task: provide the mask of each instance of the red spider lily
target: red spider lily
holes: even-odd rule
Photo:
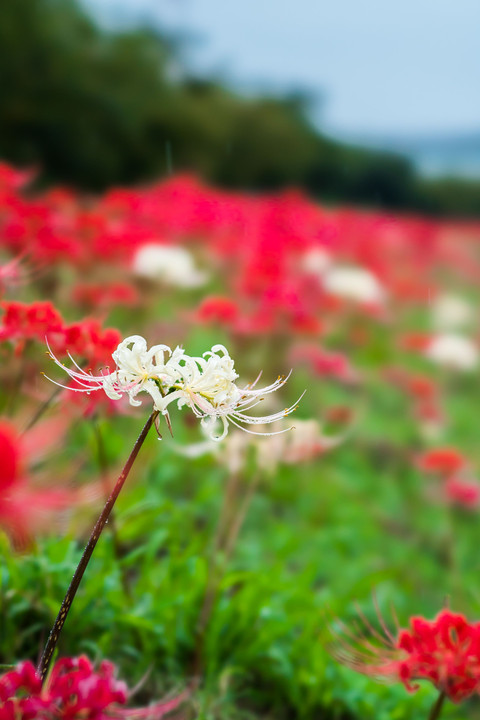
[[[64,397],[68,399],[69,406],[74,407],[81,413],[83,417],[88,419],[98,415],[103,417],[108,416],[114,416],[122,414],[132,414],[132,408],[125,396],[122,400],[112,400],[104,393],[93,392],[89,394],[85,393],[70,392],[69,387],[74,390],[78,387],[73,380],[66,388],[63,393]]]
[[[64,437],[72,418],[63,414],[40,422],[20,437],[9,421],[0,419],[0,528],[6,532],[15,548],[22,550],[29,546],[36,536],[50,532],[69,517],[71,512],[98,502],[109,491],[104,479],[93,481],[84,486],[76,487],[67,482],[60,488],[54,488],[38,483],[28,470],[28,466],[41,460]]]
[[[335,405],[325,409],[324,414],[324,422],[339,428],[345,428],[353,422],[355,414],[351,406],[345,405]]]
[[[4,490],[9,488],[14,482],[19,472],[20,460],[20,453],[19,448],[16,442],[16,435],[12,426],[5,422],[0,422],[0,454],[1,460],[0,481],[0,485]]]
[[[150,707],[129,709],[125,707],[129,694],[126,684],[115,679],[115,667],[111,662],[103,661],[96,672],[91,662],[85,655],[77,658],[65,658],[57,661],[45,685],[42,688],[42,681],[33,664],[28,661],[21,662],[12,670],[0,677],[0,720],[100,720],[137,718],[141,720],[157,720],[178,707],[186,699],[186,692],[170,700],[158,702]]]
[[[212,296],[204,299],[198,308],[195,315],[200,322],[211,323],[215,323],[230,326],[234,326],[239,318],[240,311],[236,302],[228,298],[219,296]]]
[[[46,335],[55,335],[62,332],[64,324],[63,318],[50,301],[40,301],[29,304],[13,301],[0,303],[4,313],[0,330],[0,340],[10,340],[22,342],[29,339],[35,339],[43,342]]]
[[[431,379],[423,375],[410,375],[406,381],[406,390],[415,398],[422,401],[427,401],[436,397],[438,391],[437,386]]]
[[[36,174],[36,169],[19,170],[11,166],[4,162],[0,162],[0,190],[8,189],[15,190],[21,188],[31,182],[34,178]]]
[[[393,366],[387,368],[384,373],[385,379],[405,393],[411,399],[413,415],[424,432],[430,435],[438,433],[445,424],[445,416],[441,406],[439,389],[436,383],[426,376],[421,374],[412,374],[402,367]]]
[[[322,377],[329,377],[344,383],[349,384],[358,382],[359,376],[355,369],[351,365],[350,361],[344,354],[327,350],[316,345],[305,344],[294,347],[291,354],[291,359],[292,363],[305,362],[315,375]]]
[[[87,319],[71,324],[66,324],[58,310],[49,301],[39,301],[28,304],[15,301],[0,303],[4,311],[0,328],[0,341],[11,341],[15,344],[16,352],[21,352],[27,340],[35,340],[41,342],[43,346],[46,338],[56,354],[62,356],[70,352],[82,357],[88,362],[88,366],[94,368],[111,361],[111,356],[121,339],[121,335],[117,330],[112,328],[102,329],[101,325],[98,320]]]
[[[357,266],[374,275],[397,305],[413,302],[424,305],[438,290],[438,271],[446,268],[461,279],[478,282],[480,268],[475,258],[472,237],[479,233],[479,224],[439,223],[408,216],[397,218],[381,213],[342,208],[333,210],[318,206],[296,191],[264,196],[248,196],[207,187],[193,176],[179,176],[138,190],[115,188],[98,199],[83,197],[62,188],[55,188],[41,195],[25,195],[22,186],[29,176],[8,166],[0,166],[0,245],[14,253],[26,252],[33,262],[54,273],[56,265],[68,263],[83,275],[102,258],[125,272],[139,247],[155,238],[167,244],[193,244],[207,255],[208,264],[223,284],[215,303],[207,298],[198,310],[200,322],[218,322],[237,334],[298,333],[318,336],[328,328],[338,328],[346,309],[345,303],[333,300],[324,292],[321,275],[305,267],[305,258],[315,249],[324,251],[333,264]],[[115,303],[131,302],[123,293],[100,287],[79,285],[75,300],[91,306],[108,308]],[[406,347],[425,355],[433,336],[407,337]],[[234,297],[235,307],[220,298]]]
[[[107,309],[117,306],[128,306],[135,305],[138,301],[138,294],[132,286],[126,283],[115,283],[108,285],[79,283],[73,289],[72,294],[72,298],[74,302],[86,307],[94,309],[98,308]]]
[[[400,346],[404,349],[408,351],[421,352],[425,351],[428,347],[433,336],[425,333],[411,333],[401,338],[400,342]]]
[[[344,627],[339,633],[335,633],[335,641],[332,645],[333,653],[337,660],[357,671],[374,677],[379,680],[401,681],[409,692],[415,692],[419,686],[417,681],[424,679],[429,681],[452,701],[458,703],[480,691],[480,623],[469,623],[464,616],[444,609],[431,621],[418,617],[410,618],[409,629],[401,629],[393,636],[380,615],[381,631],[377,631],[362,617],[368,632],[367,636],[358,636]]]
[[[431,401],[429,400],[425,401],[421,401],[416,403],[414,407],[414,414],[424,428],[428,429],[428,428],[440,430],[445,424],[445,416],[440,404],[435,400]]]
[[[417,461],[417,465],[423,472],[436,473],[442,476],[447,477],[455,474],[467,464],[465,457],[458,451],[455,448],[443,447],[427,451],[420,456]]]
[[[420,402],[427,402],[432,401],[438,396],[438,386],[431,378],[421,374],[413,374],[404,368],[397,366],[392,366],[385,369],[384,376],[386,380],[407,393],[411,398]]]
[[[64,327],[62,340],[56,346],[52,344],[52,349],[60,355],[64,355],[68,353],[82,357],[87,361],[89,367],[93,369],[112,362],[112,354],[122,339],[120,332],[113,328],[102,329],[101,324],[96,320],[87,319]]]
[[[26,281],[26,277],[21,264],[24,255],[19,255],[0,266],[0,295],[9,288],[15,287]]]
[[[48,528],[52,512],[56,512],[69,507],[74,501],[73,494],[65,489],[54,490],[37,488],[30,480],[24,469],[22,460],[25,456],[25,449],[17,435],[16,431],[10,423],[0,420],[0,527],[4,528],[17,546],[25,546],[35,533]]]
[[[479,507],[480,503],[480,485],[477,481],[464,479],[459,477],[452,477],[447,480],[444,486],[444,491],[447,501],[460,506],[470,509],[475,509]]]

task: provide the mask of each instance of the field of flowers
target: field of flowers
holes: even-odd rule
[[[267,196],[232,193],[208,187],[192,176],[177,176],[144,188],[114,188],[101,196],[80,196],[62,187],[34,191],[35,172],[0,165],[0,547],[0,720],[79,718],[312,719],[480,718],[480,496],[478,427],[480,225],[319,206],[295,190]]]

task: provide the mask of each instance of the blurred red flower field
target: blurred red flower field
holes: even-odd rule
[[[97,547],[59,641],[60,655],[114,659],[131,685],[140,683],[141,707],[169,691],[194,686],[179,717],[374,717],[430,717],[461,717],[446,696],[477,718],[480,662],[458,613],[479,618],[478,559],[480,493],[477,424],[479,345],[480,224],[318,204],[296,189],[270,194],[248,194],[211,188],[192,175],[180,175],[138,188],[113,188],[101,195],[80,194],[64,187],[37,189],[34,170],[18,168],[0,164],[0,453],[0,522],[3,534],[0,660],[7,665],[37,659],[93,521],[113,487],[152,402],[160,444],[149,438]],[[377,634],[366,640],[373,674],[402,681],[409,691],[428,680],[412,698],[400,685],[385,689],[338,665],[331,656],[324,617],[328,607],[346,624],[354,622],[358,600],[370,631],[371,595],[376,589],[383,609],[393,600],[405,628],[397,645],[415,659],[386,661]],[[34,717],[31,703],[17,697],[6,680],[30,665],[0,678],[0,717]],[[116,707],[86,716],[79,704],[67,712],[55,700],[45,717],[151,717]],[[465,662],[449,665],[448,651],[459,647]],[[440,650],[429,646],[429,626],[441,635]],[[453,611],[442,610],[433,624],[418,617],[435,617],[448,596]],[[358,648],[346,664],[359,670]]]

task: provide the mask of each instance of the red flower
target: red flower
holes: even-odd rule
[[[434,399],[437,394],[437,386],[431,379],[423,375],[412,375],[406,379],[406,389],[413,397],[421,401],[428,401]]]
[[[428,346],[431,341],[431,335],[418,333],[412,333],[401,338],[400,344],[402,348],[408,351],[419,351],[423,352]]]
[[[55,353],[62,355],[69,353],[86,359],[89,367],[94,368],[112,363],[112,354],[122,339],[118,330],[112,328],[102,329],[98,320],[86,319],[80,322],[65,326],[61,344],[52,347]]]
[[[211,322],[233,326],[239,318],[239,309],[237,303],[229,298],[218,296],[212,296],[204,299],[201,303],[196,312],[196,317],[202,322]]]
[[[445,482],[444,489],[445,495],[448,501],[454,504],[462,506],[469,509],[476,509],[480,504],[480,486],[478,482],[472,480],[468,480],[457,477],[452,477]]]
[[[115,679],[115,669],[112,663],[103,660],[97,672],[86,655],[78,658],[63,658],[56,663],[47,682],[43,688],[40,677],[32,663],[28,661],[19,663],[14,670],[9,671],[0,677],[0,720],[107,720],[111,718],[135,718],[147,720],[154,720],[177,708],[186,697],[185,693],[169,701],[163,701],[149,707],[130,709],[122,707],[128,701],[128,689],[126,684]]]
[[[112,360],[111,356],[121,340],[121,336],[118,330],[111,328],[103,329],[99,321],[94,319],[87,319],[67,325],[57,309],[49,302],[36,302],[29,304],[14,301],[0,303],[5,311],[0,328],[0,341],[7,340],[16,342],[16,351],[21,351],[24,341],[34,339],[44,344],[46,338],[54,353],[63,356],[69,353],[82,357],[88,362],[88,367],[95,368],[108,364]]]
[[[1,460],[0,481],[0,490],[4,491],[14,483],[19,471],[19,449],[16,442],[15,432],[8,422],[0,421],[0,456]]]
[[[422,422],[440,426],[444,424],[445,420],[444,414],[438,401],[423,400],[416,403],[414,407],[415,416]]]
[[[129,306],[138,303],[138,295],[135,289],[126,283],[115,283],[108,285],[80,283],[73,288],[72,294],[72,298],[74,302],[94,309],[99,307],[108,309],[117,306]]]
[[[437,473],[444,476],[449,476],[454,474],[466,465],[466,459],[462,456],[460,452],[453,448],[444,447],[428,451],[421,455],[418,461],[418,467],[423,471]]]
[[[1,265],[0,266],[0,294],[2,294],[6,289],[15,287],[26,281],[26,275],[21,264],[24,254],[21,254],[16,257]]]
[[[464,616],[445,609],[432,621],[417,616],[410,619],[410,628],[399,630],[396,637],[392,635],[381,618],[382,633],[378,632],[367,623],[372,638],[356,637],[344,627],[343,634],[336,634],[337,641],[333,649],[336,658],[356,671],[382,679],[401,681],[410,693],[418,689],[418,680],[427,679],[451,700],[457,703],[480,691],[480,623],[470,624]]]
[[[64,489],[42,489],[37,487],[30,481],[21,461],[26,454],[24,447],[10,423],[0,419],[0,527],[4,528],[17,546],[23,546],[28,543],[33,534],[48,527],[52,512],[67,508],[73,503],[74,496],[72,492]]]
[[[31,182],[35,176],[36,172],[33,168],[25,170],[18,170],[4,162],[0,162],[0,189],[5,190],[5,189],[14,190],[21,188]]]
[[[51,302],[40,301],[29,304],[13,301],[0,303],[5,311],[0,328],[0,340],[19,340],[36,339],[43,342],[46,335],[62,332],[63,319]]]
[[[335,405],[326,409],[324,413],[324,419],[326,423],[334,426],[337,428],[342,428],[351,424],[354,418],[354,412],[350,406],[346,405]]]
[[[306,363],[314,374],[320,377],[330,377],[343,383],[355,383],[359,380],[359,376],[357,372],[352,366],[348,357],[342,353],[330,351],[313,344],[296,345],[291,354],[291,360],[293,363],[302,362]]]

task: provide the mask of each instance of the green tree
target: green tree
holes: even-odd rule
[[[479,184],[456,181],[431,181],[419,178],[411,164],[400,156],[347,146],[324,137],[309,122],[309,98],[300,92],[277,98],[244,98],[215,81],[193,79],[173,80],[170,71],[179,58],[178,44],[156,28],[117,33],[103,31],[81,10],[75,0],[2,0],[0,12],[0,157],[18,164],[38,164],[43,170],[43,180],[61,182],[87,190],[100,190],[112,184],[128,184],[160,177],[173,171],[192,170],[211,182],[246,190],[274,190],[294,184],[327,201],[347,201],[382,207],[414,209],[434,213],[480,215]]]

